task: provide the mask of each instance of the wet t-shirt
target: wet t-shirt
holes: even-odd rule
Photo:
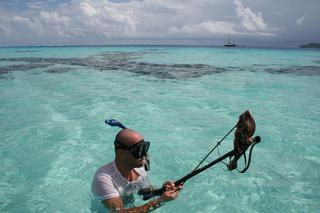
[[[129,181],[121,175],[116,166],[114,160],[98,169],[93,179],[92,186],[92,191],[96,198],[100,200],[104,200],[116,197],[121,197],[124,204],[132,203],[134,200],[133,195],[137,193],[140,189],[150,186],[149,182],[146,171],[145,171],[144,167],[136,168],[135,167],[135,171],[139,174],[139,178],[134,181]]]

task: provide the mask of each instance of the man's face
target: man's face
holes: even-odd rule
[[[116,149],[121,150],[124,162],[132,168],[141,167],[144,165],[144,157],[146,154],[149,148],[150,143],[143,140],[143,137],[133,137],[129,139],[131,140],[127,140],[123,142],[121,141],[117,141],[115,145]]]
[[[138,168],[144,166],[144,157],[143,157],[136,159],[129,150],[123,150],[126,152],[125,155],[125,159],[127,164],[131,165],[131,167],[136,168]]]

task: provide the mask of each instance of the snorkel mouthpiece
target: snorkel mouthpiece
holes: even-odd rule
[[[147,152],[146,155],[144,157],[143,161],[145,170],[148,171],[150,170],[150,158]]]

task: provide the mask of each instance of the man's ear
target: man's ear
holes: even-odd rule
[[[121,159],[123,159],[124,158],[126,153],[125,154],[124,150],[118,149],[117,152],[118,157]]]

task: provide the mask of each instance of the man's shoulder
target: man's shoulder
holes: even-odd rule
[[[119,197],[120,196],[115,184],[117,180],[116,170],[114,168],[113,160],[112,162],[106,164],[100,167],[97,171],[92,181],[92,191],[95,196],[100,200],[103,200],[115,197]]]
[[[114,161],[112,161],[100,167],[96,172],[95,176],[102,176],[100,175],[107,176],[111,176],[115,173],[117,172],[117,171],[114,166]]]

